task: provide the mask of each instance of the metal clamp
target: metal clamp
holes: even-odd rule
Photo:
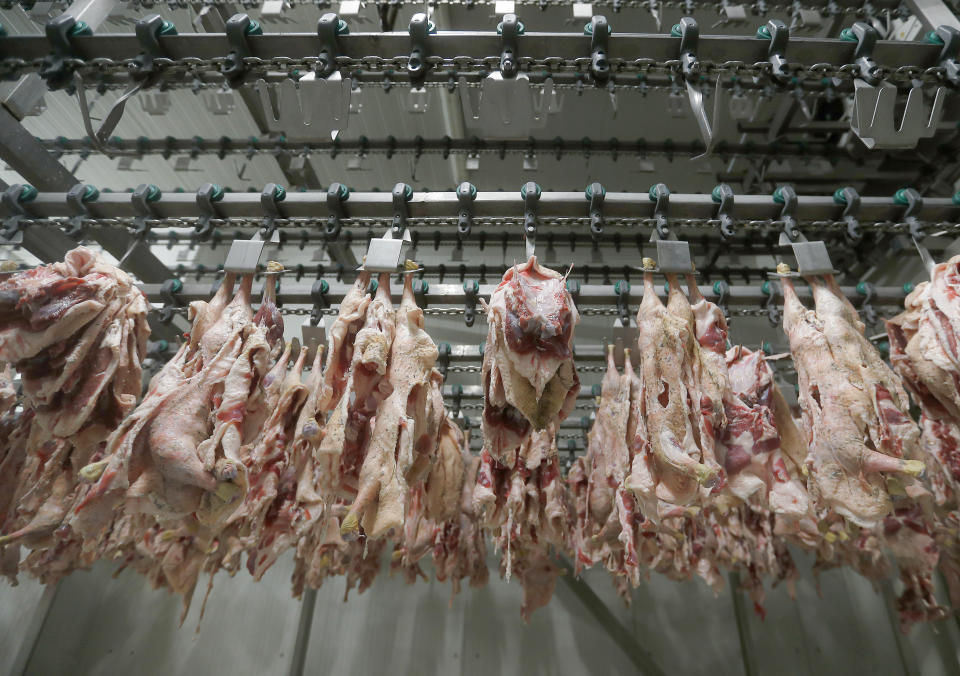
[[[860,281],[855,290],[864,297],[860,307],[863,312],[867,324],[871,326],[877,323],[878,317],[876,310],[872,306],[871,301],[875,294],[875,288],[872,283]]]
[[[317,32],[322,44],[322,48],[318,56],[318,60],[315,69],[316,74],[324,78],[328,77],[337,70],[337,57],[340,53],[338,39],[339,35],[349,34],[349,28],[346,22],[334,13],[326,13],[318,20]]]
[[[606,83],[610,76],[610,66],[607,56],[608,51],[609,37],[612,33],[612,28],[603,15],[592,16],[591,22],[584,27],[584,34],[591,37],[591,53],[590,72],[596,84],[601,85]]]
[[[863,236],[857,216],[861,203],[861,199],[857,191],[853,188],[848,186],[837,190],[833,196],[834,202],[845,206],[842,216],[847,225],[845,232],[845,238],[849,244],[855,244],[861,241]]]
[[[693,82],[699,80],[700,68],[697,55],[699,39],[699,27],[694,17],[683,17],[678,24],[674,25],[670,32],[673,37],[679,37],[681,41],[679,58],[681,65],[681,71],[686,81]]]
[[[894,196],[894,202],[899,205],[903,205],[906,207],[902,216],[903,220],[907,223],[910,234],[917,241],[922,240],[925,236],[922,224],[917,215],[921,210],[923,206],[923,198],[914,188],[905,188],[897,191]]]
[[[163,306],[159,311],[159,322],[163,324],[170,324],[175,314],[174,309],[184,306],[182,300],[178,294],[182,291],[183,285],[181,279],[173,278],[164,281],[161,286],[160,295],[164,302]]]
[[[960,62],[956,59],[960,53],[960,30],[950,26],[940,25],[928,37],[928,42],[936,42],[943,45],[937,60],[939,65],[945,72],[944,78],[954,87],[960,86]]]
[[[317,279],[312,285],[310,294],[314,305],[311,311],[310,320],[311,325],[318,326],[321,320],[323,313],[322,311],[330,306],[329,300],[327,296],[329,289],[329,283],[323,279]]]
[[[790,243],[798,241],[801,236],[795,216],[797,207],[798,199],[795,190],[790,186],[781,186],[774,191],[773,196],[773,202],[783,205],[780,212],[779,220],[783,222],[783,227],[781,241],[781,245],[784,235]]]
[[[519,71],[518,58],[518,37],[524,33],[524,26],[515,14],[505,14],[496,28],[501,37],[500,71],[503,77],[508,78],[515,77]]]
[[[167,54],[160,45],[159,36],[177,35],[177,31],[173,23],[165,20],[159,15],[155,14],[135,21],[135,33],[142,50],[129,64],[128,68],[134,80],[150,80],[157,74],[154,61],[157,59],[166,58]]]
[[[728,184],[720,184],[714,188],[711,193],[711,197],[714,202],[718,203],[717,212],[717,217],[720,222],[720,231],[722,240],[726,240],[732,237],[735,233],[734,227],[735,223],[733,216],[735,197],[733,190]]]
[[[591,222],[590,227],[591,235],[595,241],[598,241],[603,232],[605,223],[602,211],[606,192],[604,187],[599,183],[595,182],[588,186],[585,191],[585,196],[589,204],[589,211]]]
[[[460,207],[458,217],[458,237],[462,240],[469,236],[472,227],[473,211],[473,204],[477,196],[477,188],[472,184],[468,182],[463,182],[457,188],[456,193]]]
[[[762,305],[766,311],[768,320],[773,326],[779,326],[782,318],[782,313],[779,304],[775,301],[779,293],[779,283],[767,280],[761,285],[761,292],[768,296]]]
[[[74,213],[68,220],[64,231],[70,237],[79,240],[83,234],[83,221],[91,216],[86,205],[87,203],[96,201],[100,193],[98,189],[91,185],[78,184],[71,187],[66,196],[66,203]]]
[[[225,28],[226,35],[231,48],[221,67],[221,72],[225,77],[227,83],[231,88],[235,88],[242,84],[243,78],[247,71],[244,59],[253,56],[247,38],[252,35],[262,35],[262,29],[259,23],[245,14],[236,14],[227,20]]]
[[[841,39],[849,41],[856,41],[857,45],[854,51],[854,62],[859,70],[859,77],[866,82],[873,85],[879,84],[882,72],[872,57],[873,51],[879,38],[878,31],[870,24],[863,22],[855,22],[852,27],[841,32]]]
[[[651,187],[648,193],[650,201],[655,202],[654,208],[655,230],[656,237],[660,239],[669,239],[670,233],[668,215],[670,191],[664,183],[657,183]]]
[[[92,35],[92,31],[86,23],[66,14],[62,14],[47,22],[45,26],[45,34],[52,51],[44,58],[38,74],[46,83],[50,91],[72,86],[73,78],[76,66],[71,63],[74,52],[73,38]]]
[[[260,231],[262,239],[267,241],[271,240],[276,230],[275,218],[285,218],[278,204],[286,198],[286,190],[283,186],[272,183],[268,183],[261,193],[261,206],[267,215],[263,219]]]
[[[413,188],[409,185],[402,182],[396,184],[392,191],[392,197],[394,213],[392,224],[392,232],[395,237],[400,237],[407,228],[407,221],[409,217],[409,209],[408,204],[413,196]]]
[[[713,284],[713,291],[718,297],[716,304],[722,311],[725,318],[729,319],[730,315],[729,308],[727,302],[730,291],[730,287],[728,283],[722,279]]]
[[[766,25],[760,27],[757,33],[757,38],[770,40],[767,59],[771,66],[771,77],[782,83],[791,77],[788,62],[784,56],[789,42],[789,28],[781,21],[777,19],[768,20]]]
[[[327,194],[327,205],[330,212],[326,224],[325,233],[328,239],[334,239],[339,236],[342,227],[341,220],[347,217],[345,211],[344,204],[349,198],[349,189],[345,184],[335,182],[329,186]]]
[[[479,291],[479,282],[475,280],[465,280],[462,285],[464,291],[465,303],[464,322],[467,327],[473,327],[476,314],[476,308]]]
[[[537,212],[542,191],[541,187],[535,182],[527,182],[521,189],[521,196],[524,202],[524,232],[526,247],[525,246],[527,259],[535,254],[537,227]]]
[[[35,199],[38,192],[33,186],[22,184],[12,184],[4,191],[0,200],[4,207],[11,215],[4,219],[2,228],[0,228],[0,242],[8,244],[20,244],[23,240],[23,234],[21,228],[21,220],[33,218],[23,205]]]
[[[413,15],[408,29],[411,40],[411,51],[407,66],[407,71],[413,88],[421,88],[427,75],[431,69],[428,59],[431,55],[428,45],[428,36],[436,32],[436,26],[425,13],[418,13]]]
[[[149,231],[149,227],[146,222],[148,218],[156,218],[157,216],[153,203],[157,201],[161,198],[162,194],[158,186],[150,184],[140,184],[131,194],[131,204],[133,209],[137,215],[133,218],[134,226],[134,235],[136,239],[141,239],[145,238]]]
[[[218,185],[210,183],[206,183],[199,188],[196,194],[196,203],[199,213],[194,229],[196,237],[199,241],[206,241],[210,236],[213,229],[210,223],[210,219],[220,217],[214,203],[222,200],[224,195],[223,189]]]

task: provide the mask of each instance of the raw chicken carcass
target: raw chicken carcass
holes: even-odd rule
[[[566,277],[541,266],[532,256],[527,263],[509,268],[486,306],[489,329],[483,357],[482,375],[485,400],[482,418],[484,444],[494,458],[502,462],[512,462],[511,457],[532,431],[540,431],[565,419],[575,406],[579,382],[573,362],[572,345],[574,328],[579,320],[579,314],[565,285]]]
[[[915,489],[911,478],[924,471],[924,462],[919,459],[919,431],[908,415],[908,400],[900,382],[862,333],[863,327],[849,303],[837,290],[832,280],[807,279],[813,288],[816,311],[807,310],[799,300],[789,276],[782,279],[785,303],[784,322],[799,380],[799,398],[810,451],[807,461],[815,494],[821,507],[830,509],[861,527],[873,528],[893,509],[887,487],[887,477],[899,477],[908,492]]]

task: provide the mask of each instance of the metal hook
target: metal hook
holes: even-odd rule
[[[133,209],[137,214],[134,218],[134,238],[141,239],[145,238],[149,231],[149,227],[146,222],[148,218],[156,218],[157,216],[153,203],[157,201],[161,198],[162,194],[158,186],[150,184],[140,184],[131,194],[131,204]]]
[[[602,211],[606,192],[604,187],[600,183],[596,182],[588,186],[585,191],[585,196],[589,204],[589,211],[591,222],[590,229],[592,238],[596,241],[598,241],[603,232],[605,223]]]
[[[267,215],[263,219],[260,232],[262,239],[268,241],[272,239],[276,230],[275,219],[284,217],[279,205],[286,197],[286,190],[283,186],[272,183],[268,183],[261,193],[261,206]]]
[[[757,37],[761,39],[768,39],[770,42],[767,59],[772,69],[771,76],[776,80],[782,83],[791,77],[788,62],[784,56],[789,42],[789,28],[781,21],[777,19],[771,19],[757,31]]]
[[[411,19],[408,30],[411,40],[411,51],[407,66],[407,70],[413,89],[421,89],[425,79],[431,69],[430,65],[427,60],[431,55],[428,45],[428,36],[436,32],[436,26],[425,13],[416,13]]]
[[[902,218],[907,223],[910,234],[917,241],[922,240],[925,236],[923,225],[917,215],[921,210],[923,206],[923,199],[917,190],[910,188],[905,188],[897,191],[894,196],[894,203],[906,206]]]
[[[319,54],[315,72],[323,78],[329,77],[337,68],[337,57],[339,53],[338,36],[349,34],[348,24],[335,13],[326,13],[318,20],[317,32],[323,46]]]
[[[213,229],[210,223],[210,219],[219,217],[217,210],[213,203],[223,200],[224,190],[217,184],[207,183],[202,185],[196,194],[196,204],[199,211],[200,212],[194,230],[197,239],[201,241],[208,239]]]
[[[940,25],[926,37],[929,42],[938,42],[943,45],[938,58],[938,63],[945,71],[945,79],[954,87],[960,85],[960,63],[956,60],[960,52],[960,30],[950,26]]]
[[[33,217],[23,205],[34,200],[39,192],[33,186],[22,184],[12,184],[4,191],[0,200],[7,211],[13,214],[4,219],[3,226],[0,230],[0,239],[3,243],[12,244],[18,244],[22,242],[23,236],[21,229],[21,220]]]
[[[717,216],[720,222],[720,231],[722,240],[726,240],[732,237],[735,233],[734,228],[735,222],[733,216],[735,197],[733,190],[729,185],[724,183],[715,187],[711,193],[711,197],[714,202],[718,203]]]
[[[671,236],[667,212],[669,208],[669,200],[670,192],[666,185],[662,183],[658,183],[651,187],[648,193],[650,201],[655,202],[654,211],[656,237],[660,239],[667,239]]]
[[[334,239],[338,237],[342,229],[341,220],[347,217],[345,210],[344,204],[349,198],[350,190],[345,184],[335,182],[329,186],[327,194],[327,205],[330,213],[327,220],[325,231],[327,238]]]
[[[863,236],[857,216],[861,202],[858,192],[853,187],[843,187],[834,192],[833,198],[834,202],[845,206],[842,216],[847,225],[845,232],[845,238],[849,244],[854,244],[858,243],[862,240]]]
[[[503,16],[502,21],[497,25],[497,30],[501,37],[501,47],[500,70],[503,77],[511,78],[516,76],[519,70],[518,59],[518,37],[524,33],[524,26],[516,15],[511,13]]]
[[[601,15],[592,16],[591,22],[584,27],[584,34],[591,37],[591,57],[590,72],[595,82],[598,86],[606,83],[610,76],[610,65],[607,57],[609,37],[612,33],[612,28],[605,17]]]
[[[859,77],[873,86],[880,82],[882,72],[872,57],[873,51],[879,38],[877,30],[871,25],[864,22],[855,22],[850,29],[844,29],[841,33],[841,40],[858,42],[853,54],[854,62],[859,68]]]
[[[773,326],[779,326],[782,315],[779,305],[775,301],[780,292],[779,289],[779,282],[772,282],[766,279],[761,286],[761,292],[768,296],[763,305],[766,311],[768,320]]]
[[[537,212],[539,201],[542,191],[540,186],[534,182],[527,182],[521,189],[521,193],[524,203],[524,230],[527,259],[535,254],[535,250],[537,229]]]
[[[479,291],[479,282],[475,280],[465,280],[462,285],[465,296],[465,303],[464,322],[467,327],[472,327],[475,321],[476,307]]]
[[[400,237],[407,228],[407,220],[409,217],[409,209],[408,204],[413,196],[413,188],[407,184],[401,182],[396,184],[392,191],[392,197],[394,212],[392,227],[394,237]]]
[[[39,75],[46,83],[49,90],[56,90],[71,86],[76,68],[71,61],[75,54],[73,38],[92,35],[92,31],[86,23],[66,14],[62,14],[45,23],[45,35],[52,51],[44,58],[39,70]]]
[[[460,240],[466,239],[469,235],[472,227],[473,211],[473,203],[477,196],[477,190],[475,186],[468,182],[463,182],[458,187],[456,192],[460,208],[458,216],[458,236]]]
[[[795,216],[797,207],[798,199],[795,190],[790,186],[781,186],[774,191],[773,196],[773,202],[784,205],[782,206],[778,220],[783,221],[783,233],[790,242],[795,242],[801,237]]]
[[[620,280],[615,283],[614,287],[614,291],[617,297],[617,309],[620,320],[623,326],[629,326],[630,322],[629,297],[631,286],[629,282],[625,280]]]
[[[725,318],[729,319],[730,315],[729,308],[727,304],[727,300],[730,292],[730,287],[728,283],[722,279],[713,284],[713,291],[718,297],[716,304],[722,311]]]
[[[78,184],[71,187],[66,196],[66,202],[75,214],[68,219],[65,232],[69,237],[79,240],[83,234],[83,221],[91,216],[86,204],[97,200],[100,193],[98,189],[91,185]]]
[[[225,31],[231,50],[226,57],[221,67],[221,72],[225,77],[227,83],[232,89],[240,86],[248,68],[243,59],[253,56],[247,37],[262,35],[262,29],[259,23],[251,18],[246,14],[235,14],[226,21]]]

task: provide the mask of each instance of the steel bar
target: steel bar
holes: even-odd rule
[[[591,38],[578,32],[528,32],[518,38],[518,54],[521,58],[570,60],[591,57]],[[501,37],[494,31],[439,31],[429,37],[431,54],[442,58],[500,59]],[[339,57],[360,60],[407,58],[410,53],[410,36],[405,32],[353,33],[338,37]],[[700,61],[718,63],[737,61],[750,65],[766,61],[769,42],[748,36],[700,35],[697,55]],[[609,56],[613,59],[650,59],[660,62],[678,59],[680,40],[667,34],[615,33],[609,37]],[[251,57],[263,59],[282,57],[297,59],[317,56],[324,47],[317,33],[275,33],[247,36]],[[833,38],[792,37],[786,56],[792,64],[852,64],[857,43]],[[161,49],[170,59],[226,57],[232,49],[225,33],[165,35],[159,38]],[[85,60],[100,58],[119,60],[137,57],[142,47],[133,33],[79,36],[72,39],[76,57]],[[936,66],[941,46],[926,43],[881,40],[876,43],[872,56],[880,66],[895,68],[906,65],[926,67]],[[0,38],[0,58],[43,59],[52,49],[46,37],[29,35]]]
[[[653,218],[655,205],[646,192],[607,192],[602,212],[605,218]],[[544,191],[539,201],[538,218],[589,217],[589,203],[582,192],[556,192]],[[459,210],[456,192],[415,192],[408,205],[410,218],[456,218]],[[478,192],[474,204],[474,216],[519,219],[524,215],[523,202],[519,189],[514,192]],[[394,213],[391,193],[386,192],[352,192],[344,205],[347,218],[392,219]],[[742,221],[778,221],[784,208],[773,195],[736,195],[733,218]],[[794,218],[802,222],[841,221],[845,205],[836,203],[832,195],[799,195]],[[286,218],[325,218],[328,213],[326,191],[288,192],[280,207]],[[688,194],[674,193],[670,195],[668,217],[676,219],[714,219],[718,207],[709,194]],[[861,223],[882,222],[899,223],[906,207],[895,202],[892,196],[863,196],[857,217]],[[260,193],[228,193],[215,206],[221,218],[260,218],[267,215],[260,205]],[[129,218],[137,215],[128,193],[106,193],[87,205],[92,218]],[[191,218],[197,215],[196,196],[191,193],[165,193],[158,201],[151,203],[158,218]],[[924,222],[960,222],[960,207],[950,198],[928,197],[915,215]],[[27,207],[30,213],[40,218],[73,216],[63,192],[41,192]]]
[[[639,672],[645,676],[665,676],[663,669],[658,665],[649,652],[639,643],[635,634],[623,625],[590,587],[589,585],[576,575],[572,565],[561,557],[560,562],[564,573],[561,578],[565,584],[599,625],[604,628],[611,639],[627,656]]]
[[[418,296],[418,302],[423,306],[463,305],[467,300],[462,284],[431,284],[427,292]],[[606,306],[615,305],[618,297],[612,285],[581,284],[576,300],[578,307]],[[760,307],[770,298],[759,285],[731,285],[725,301],[729,306],[746,307]],[[283,281],[276,297],[283,304],[313,305],[312,281],[297,282]],[[885,287],[877,286],[870,302],[875,305],[892,304],[901,306],[906,295],[903,287]],[[185,304],[195,300],[208,300],[211,294],[211,284],[185,282],[176,296]],[[338,304],[353,285],[332,280],[324,297],[332,306]],[[142,284],[141,288],[152,303],[162,303],[161,284]],[[635,309],[643,297],[642,284],[631,285],[628,295],[629,302]],[[812,294],[805,284],[797,284],[797,293],[801,300],[812,301]],[[719,298],[712,286],[699,286],[701,293],[709,300],[716,302]],[[855,302],[863,298],[854,287],[841,287],[842,293]],[[493,284],[480,284],[478,294],[482,298],[488,298],[497,286]],[[396,303],[400,300],[401,285],[395,283],[392,296]],[[253,296],[257,298],[262,292],[262,281],[254,284]],[[664,295],[663,284],[658,284],[658,295]],[[597,353],[596,359],[605,359],[605,353]],[[777,285],[771,284],[769,289],[774,290]]]
[[[304,590],[295,642],[288,672],[288,676],[303,676],[307,652],[309,647],[310,637],[317,596],[317,590],[309,587]]]
[[[8,669],[6,673],[18,676],[25,673],[29,664],[32,655],[37,646],[40,635],[59,588],[59,583],[45,585],[41,597],[31,609],[24,608],[21,623],[25,625],[24,638],[13,655],[8,656]]]
[[[748,611],[744,602],[744,593],[740,588],[740,576],[738,571],[733,571],[728,574],[728,581],[733,602],[735,618],[745,676],[757,676],[758,672],[755,658],[753,652],[752,640],[749,625]]]

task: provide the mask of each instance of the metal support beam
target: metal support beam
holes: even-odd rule
[[[576,576],[572,564],[561,558],[561,566],[565,574],[561,575],[563,582],[580,601],[591,616],[607,633],[615,644],[619,647],[640,673],[646,676],[665,676],[666,672],[657,664],[649,652],[637,640],[633,633],[625,627],[613,614],[607,606],[583,580]]]
[[[49,154],[10,112],[0,106],[0,158],[6,162],[28,182],[41,191],[65,191],[80,182],[62,164]],[[137,241],[127,232],[121,229],[95,231],[92,238],[119,261],[134,246],[133,250],[127,257],[125,268],[145,282],[160,282],[170,277],[169,271],[163,263],[153,255],[146,243]],[[76,246],[76,242],[68,237],[59,228],[46,226],[32,227],[25,230],[23,247],[45,262],[63,259],[64,254]]]
[[[299,620],[288,676],[302,676],[304,672],[305,661],[309,643],[317,596],[317,589],[307,588],[303,593]]]
[[[758,671],[752,647],[752,640],[750,632],[748,612],[744,600],[744,595],[740,588],[740,579],[739,572],[733,571],[728,574],[728,582],[733,602],[737,630],[745,676],[757,676]]]
[[[32,654],[35,649],[44,624],[54,601],[58,587],[58,583],[46,585],[39,600],[32,608],[24,609],[22,622],[25,626],[24,637],[14,654],[10,656],[11,660],[8,664],[9,669],[7,673],[13,675],[20,675],[25,673]]]

